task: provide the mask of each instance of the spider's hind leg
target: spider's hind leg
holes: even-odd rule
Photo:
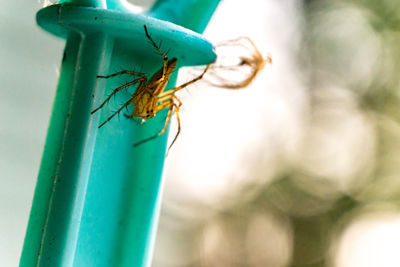
[[[128,101],[120,108],[110,116],[101,124],[100,124],[98,128],[101,128],[103,126],[115,116],[118,114],[132,102],[130,100]]]
[[[121,90],[137,83],[139,83],[138,90],[139,88],[139,87],[143,87],[147,79],[147,78],[143,77],[145,78],[140,78],[136,79],[133,81],[127,83],[114,89],[112,93],[104,100],[102,104],[91,112],[91,114],[93,114],[103,107],[111,98],[114,95]]]
[[[116,76],[126,74],[142,77],[140,78],[147,78],[145,74],[140,72],[131,71],[127,70],[122,70],[124,71],[120,71],[109,75],[104,76],[100,75],[96,76],[98,78],[102,78],[106,79]]]

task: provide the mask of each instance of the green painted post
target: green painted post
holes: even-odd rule
[[[141,70],[149,76],[162,67],[162,60],[145,37],[143,25],[147,25],[153,39],[163,43],[162,47],[169,51],[169,57],[177,57],[179,66],[208,64],[216,60],[212,45],[196,33],[166,21],[173,21],[201,33],[220,0],[192,0],[158,1],[148,14],[131,14],[125,1],[76,1],[71,0],[39,10],[37,17],[38,24],[51,33],[67,40],[63,58],[60,78],[44,151],[20,263],[21,267],[40,266],[46,267],[67,266],[131,266],[138,267],[150,265],[161,194],[161,176],[164,162],[167,134],[135,148],[133,144],[159,132],[165,121],[165,113],[161,112],[154,118],[141,125],[122,116],[119,120],[115,118],[99,129],[98,125],[123,103],[129,99],[128,92],[122,92],[96,114],[90,115],[91,111],[101,103],[111,90],[130,77],[120,77],[106,80],[95,77],[124,69]],[[167,88],[173,88],[176,78],[175,74]],[[170,12],[168,6],[177,8],[175,13]],[[193,17],[187,15],[191,11]]]

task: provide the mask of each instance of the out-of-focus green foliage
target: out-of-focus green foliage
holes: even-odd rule
[[[298,50],[298,66],[307,84],[310,111],[303,139],[294,158],[282,159],[279,163],[280,172],[271,180],[263,177],[263,173],[268,173],[272,166],[256,167],[248,177],[261,177],[256,184],[245,187],[226,203],[216,203],[209,205],[194,203],[184,205],[188,210],[181,211],[171,203],[166,203],[160,231],[160,240],[167,240],[168,252],[157,249],[154,266],[200,266],[213,267],[256,266],[340,266],[335,257],[343,232],[371,207],[378,203],[392,205],[397,209],[400,203],[400,41],[400,2],[396,0],[375,1],[371,0],[334,1],[330,0],[304,0],[301,12],[304,18],[302,46]],[[255,150],[261,156],[263,152]]]

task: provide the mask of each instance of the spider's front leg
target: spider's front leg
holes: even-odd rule
[[[149,33],[148,32],[147,27],[148,26],[144,25],[144,28],[146,36],[150,41],[153,47],[157,49],[159,53],[163,56],[164,64],[163,64],[161,80],[163,80],[165,79],[165,75],[167,71],[168,62],[168,58],[167,56],[154,41],[151,37]]]
[[[209,68],[210,66],[211,65],[207,65],[206,67],[200,75],[193,79],[179,86],[169,90],[165,91],[159,95],[159,98],[170,97],[168,98],[172,98],[173,94],[178,91],[183,89],[188,86],[202,79],[205,74]]]

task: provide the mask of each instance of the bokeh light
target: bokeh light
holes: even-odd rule
[[[360,215],[353,218],[340,237],[337,245],[336,252],[333,256],[333,266],[340,267],[348,267],[352,266],[365,267],[381,266],[390,267],[400,266],[400,258],[398,252],[398,248],[400,245],[400,211],[394,207],[388,207],[376,206],[371,210],[366,210]]]

